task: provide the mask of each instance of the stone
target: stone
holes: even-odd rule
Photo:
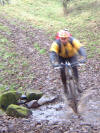
[[[31,101],[26,104],[27,108],[36,108],[40,106],[41,105],[39,105],[37,100],[33,100]]]
[[[6,111],[7,115],[14,117],[27,117],[31,115],[32,113],[33,112],[25,107],[20,106],[12,104],[10,105],[9,105]]]
[[[58,97],[56,96],[47,96],[45,95],[39,99],[38,102],[39,105],[42,105],[54,102]]]
[[[26,100],[27,99],[26,95],[22,94],[21,96],[21,100]]]
[[[38,100],[43,96],[43,93],[41,91],[37,90],[32,90],[30,91],[29,89],[27,93],[26,91],[27,95],[26,93],[27,99],[27,101]]]
[[[1,93],[0,100],[0,108],[4,110],[6,110],[7,107],[11,104],[17,104],[17,100],[20,99],[21,93],[19,93],[15,91],[10,91],[6,92],[2,94]]]

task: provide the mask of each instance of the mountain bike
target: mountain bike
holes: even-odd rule
[[[77,109],[79,98],[80,93],[78,91],[78,86],[74,75],[72,69],[72,67],[77,66],[79,66],[84,65],[84,61],[80,61],[80,62],[71,63],[69,62],[65,62],[65,64],[61,64],[63,63],[54,66],[55,69],[60,69],[64,67],[65,67],[65,71],[67,78],[66,85],[68,90],[67,91],[65,95],[67,96],[68,103],[71,108],[72,108],[75,113],[78,113],[78,109]]]

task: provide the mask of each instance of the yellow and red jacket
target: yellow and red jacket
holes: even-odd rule
[[[50,51],[50,52],[54,52],[58,55],[64,58],[66,58],[74,56],[76,53],[77,55],[78,50],[82,47],[82,45],[77,39],[73,38],[72,39],[72,40],[67,42],[64,46],[61,42],[59,43],[61,43],[59,47],[59,45],[58,41],[54,41],[51,46]]]

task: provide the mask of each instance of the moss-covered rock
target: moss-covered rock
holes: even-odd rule
[[[7,115],[15,117],[27,117],[32,114],[32,111],[28,109],[25,107],[20,106],[12,104],[10,105],[9,105],[6,111]]]
[[[6,112],[0,109],[0,116],[3,116],[5,113]]]
[[[1,93],[0,100],[0,108],[4,110],[7,110],[5,109],[9,106],[7,105],[13,104],[17,104],[17,100],[21,97],[21,93],[19,93],[15,91],[10,91],[6,92],[2,94]]]
[[[36,100],[40,99],[43,95],[43,93],[41,91],[37,90],[30,90],[32,91],[28,91],[26,95],[27,97],[27,101]]]

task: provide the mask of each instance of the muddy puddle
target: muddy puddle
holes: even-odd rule
[[[32,113],[33,119],[34,119],[40,122],[43,121],[49,121],[47,122],[54,124],[52,123],[68,121],[70,115],[71,117],[72,115],[75,116],[75,115],[72,110],[72,109],[68,107],[66,103],[60,102],[60,103],[45,105],[47,106],[44,105],[38,108],[39,109],[32,110],[33,115]]]
[[[83,101],[80,102],[79,109],[80,113],[82,116],[85,122],[86,121],[88,123],[93,124],[91,125],[96,125],[100,126],[100,96],[99,95],[95,95],[93,94],[94,92],[91,94],[93,95],[87,95],[89,96],[85,97],[85,100],[84,98],[82,99]]]
[[[61,123],[70,121],[71,119],[76,120],[74,119],[79,119],[79,115],[76,115],[68,105],[67,102],[57,102],[57,103],[45,105],[39,107],[39,108],[32,110],[32,115],[33,119],[39,122],[45,121],[49,121],[47,122],[51,124],[62,122]],[[78,107],[80,116],[81,116],[81,121],[85,122],[86,123],[99,126],[100,124],[100,99],[99,95],[98,97],[93,95],[94,92],[93,91],[90,95],[90,92],[88,96],[88,94],[82,98]],[[92,100],[91,98],[92,96]]]

